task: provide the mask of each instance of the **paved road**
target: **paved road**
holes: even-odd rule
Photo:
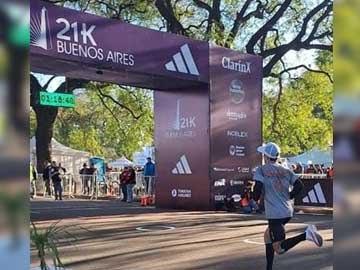
[[[66,236],[61,240],[60,251],[64,261],[71,270],[89,270],[102,269],[121,270],[125,269],[152,270],[260,270],[265,269],[264,262],[264,247],[262,243],[262,234],[266,227],[266,223],[261,215],[244,215],[235,213],[211,212],[166,211],[153,208],[143,208],[135,204],[128,204],[117,201],[82,201],[78,200],[57,202],[40,200],[31,202],[31,219],[36,222],[38,226],[47,226],[56,220],[63,219],[61,223],[73,234],[78,238],[74,247]],[[280,257],[276,257],[274,270],[332,270],[333,224],[331,216],[309,215],[297,215],[287,227],[288,235],[299,233],[306,227],[305,223],[312,223],[318,226],[326,240],[324,248],[317,248],[310,242],[302,243],[292,251]],[[36,252],[32,250],[32,265],[36,265]]]

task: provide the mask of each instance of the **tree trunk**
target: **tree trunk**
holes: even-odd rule
[[[37,171],[40,173],[44,172],[45,161],[51,161],[51,140],[53,136],[53,125],[56,119],[58,112],[58,107],[53,107],[37,106],[34,109],[36,116],[37,122],[37,126],[35,134],[36,142]]]

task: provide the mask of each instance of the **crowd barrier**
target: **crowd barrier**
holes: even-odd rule
[[[106,173],[104,181],[98,181],[97,176],[95,175],[83,175],[77,174],[73,175],[68,173],[60,175],[63,192],[63,197],[73,198],[76,196],[86,196],[90,199],[98,199],[99,197],[110,196],[117,198],[121,197],[121,187],[119,179],[120,177],[120,172]],[[155,184],[155,177],[150,177],[150,185],[148,192],[145,190],[146,184],[142,172],[136,172],[136,183],[133,190],[135,199],[139,198],[145,194],[154,194]],[[54,188],[51,180],[50,182],[50,194],[47,195],[46,184],[43,178],[43,174],[38,173],[35,182],[32,184],[34,196],[54,197]]]

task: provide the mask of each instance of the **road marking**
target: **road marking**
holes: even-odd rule
[[[260,242],[254,241],[250,239],[246,239],[242,241],[245,243],[259,245],[264,245],[264,242]],[[252,238],[255,239],[260,239],[258,238]]]
[[[147,226],[137,227],[136,230],[145,232],[160,231],[169,230],[173,230],[176,228],[173,226],[165,226],[161,225],[159,226],[153,225],[153,227],[159,227],[164,228],[166,229],[157,230],[159,229],[144,228]],[[149,228],[152,225],[148,225]]]

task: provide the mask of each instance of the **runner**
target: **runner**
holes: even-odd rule
[[[283,254],[301,242],[307,240],[314,242],[318,247],[322,247],[323,241],[322,237],[317,231],[315,225],[308,225],[304,233],[287,239],[285,233],[285,224],[289,222],[293,215],[293,208],[292,201],[302,190],[304,186],[301,180],[290,170],[283,167],[276,162],[280,156],[280,147],[274,143],[269,142],[264,146],[260,146],[257,150],[264,155],[265,161],[265,165],[261,166],[257,168],[254,177],[255,183],[253,197],[255,201],[259,200],[261,194],[264,194],[265,206],[265,212],[268,223],[268,227],[264,233],[264,237],[266,252],[267,270],[272,270],[274,255],[274,251],[278,254]],[[293,187],[291,191],[289,187]]]

